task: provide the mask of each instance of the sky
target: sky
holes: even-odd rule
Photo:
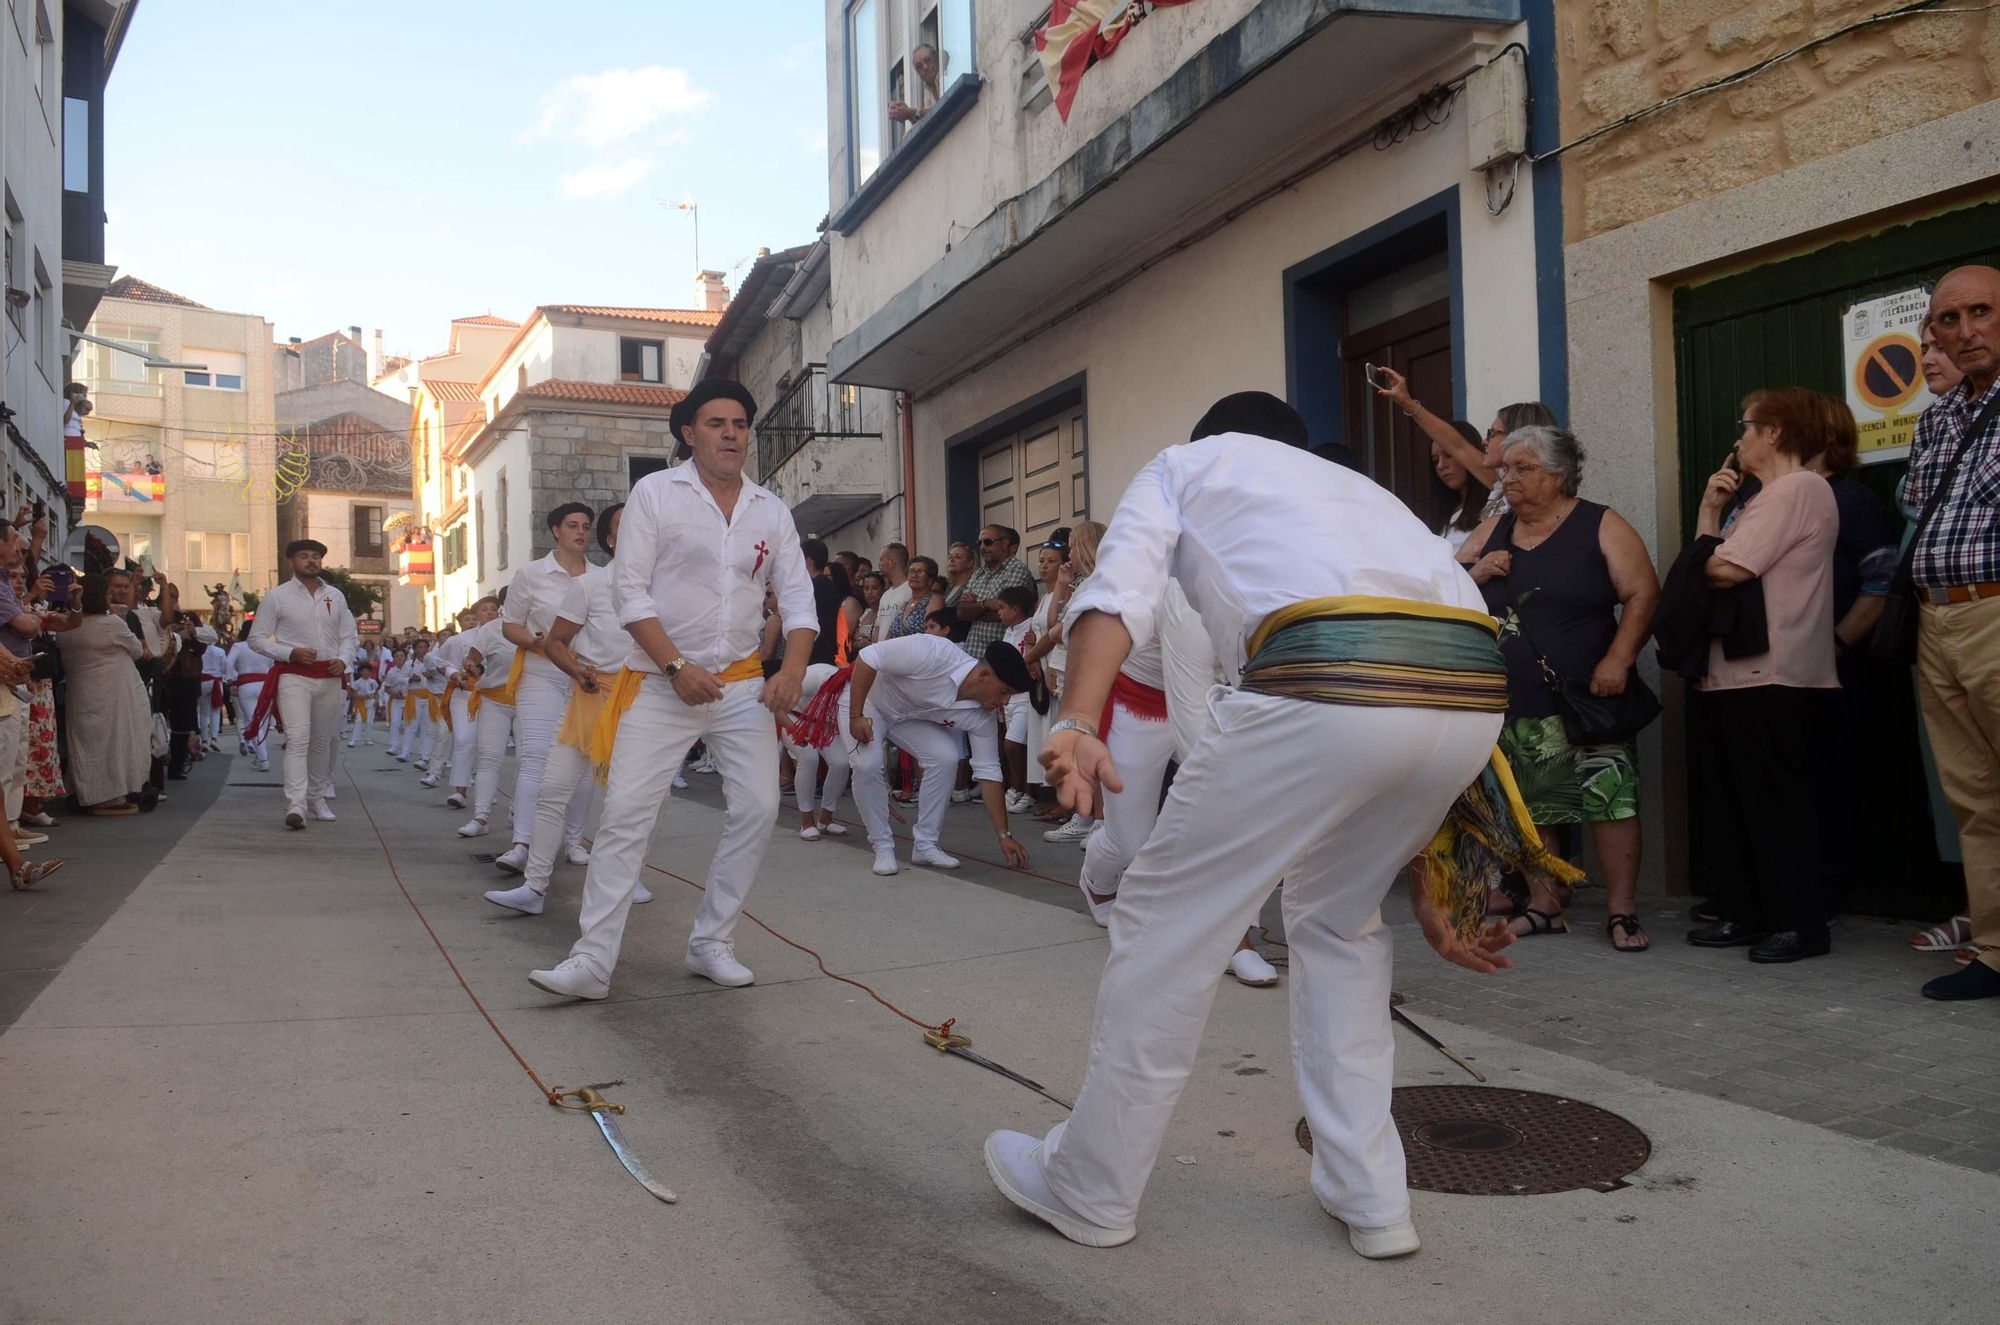
[[[690,214],[660,205],[692,197],[699,208],[701,266],[727,272],[733,289],[758,249],[810,243],[827,208],[824,6],[804,0],[570,0],[562,5],[511,0],[352,0],[335,6],[252,0],[144,0],[106,90],[107,261],[129,274],[218,309],[264,316],[277,339],[380,326],[388,352],[419,356],[443,350],[450,318],[488,312],[521,320],[540,302],[691,307],[697,262]]]

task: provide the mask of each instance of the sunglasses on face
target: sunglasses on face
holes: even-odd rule
[[[981,538],[977,540],[977,545],[981,547],[986,547],[1000,543],[1002,540],[995,538]]]

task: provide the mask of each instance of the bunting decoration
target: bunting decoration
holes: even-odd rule
[[[1133,26],[1155,8],[1194,2],[1190,0],[1054,0],[1047,21],[1033,35],[1057,109],[1065,123],[1082,77],[1092,64],[1109,56]]]

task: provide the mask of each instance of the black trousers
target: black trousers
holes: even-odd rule
[[[1709,784],[1697,830],[1702,835],[1716,903],[1723,917],[1758,933],[1793,930],[1812,938],[1824,933],[1830,905],[1822,864],[1822,813],[1816,765],[1824,728],[1835,719],[1838,691],[1772,686],[1694,692],[1701,708],[1699,770]]]
[[[189,762],[191,743],[198,726],[198,709],[202,683],[200,678],[167,677],[160,683],[167,688],[167,717],[171,735],[170,770],[172,774],[185,774]]]

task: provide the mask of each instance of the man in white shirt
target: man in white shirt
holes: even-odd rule
[[[496,616],[466,636],[466,673],[471,689],[466,711],[472,716],[473,736],[472,819],[458,829],[460,837],[486,836],[493,806],[498,793],[500,770],[514,727],[515,712],[510,684],[517,650],[505,635],[502,621]],[[499,598],[509,596],[505,588]],[[454,771],[454,781],[462,775]]]
[[[542,642],[545,655],[573,684],[549,754],[530,819],[529,853],[516,871],[525,875],[521,886],[485,892],[485,900],[524,914],[541,914],[559,849],[573,865],[588,865],[592,856],[583,844],[582,833],[592,792],[591,747],[598,720],[620,663],[630,651],[631,639],[619,621],[609,574],[571,578],[563,603]],[[609,507],[597,517],[597,541],[607,556],[614,555],[624,502]],[[650,903],[652,895],[642,882],[635,888],[633,904]],[[516,804],[517,835],[523,812]]]
[[[779,742],[773,718],[794,708],[817,629],[813,593],[794,520],[781,498],[742,476],[756,402],[733,380],[703,380],[674,410],[675,431],[692,455],[684,464],[645,476],[634,486],[622,520],[612,585],[619,615],[634,643],[598,731],[615,737],[581,915],[582,933],[569,958],[554,969],[530,973],[531,982],[550,992],[592,999],[606,997],[652,830],[686,752],[699,739],[714,753],[722,776],[728,810],[686,956],[690,971],[728,987],[750,984],[755,975],[736,959],[730,936],[766,848],[778,807]],[[787,638],[784,664],[770,679],[763,679],[760,646],[765,584],[774,586]]]
[[[287,736],[284,764],[287,828],[303,829],[307,815],[326,822],[336,819],[322,792],[331,782],[331,746],[341,723],[342,680],[359,632],[342,593],[319,578],[326,547],[315,540],[303,539],[290,543],[285,551],[294,575],[261,598],[251,636],[252,647],[274,662],[275,694],[260,701],[260,713],[274,701]]]
[[[1015,646],[996,639],[977,661],[948,639],[921,634],[878,642],[861,650],[842,698],[854,744],[852,760],[854,793],[868,831],[877,875],[895,875],[899,869],[889,815],[883,742],[891,742],[917,760],[924,770],[913,837],[912,864],[956,869],[961,862],[939,849],[938,841],[959,756],[960,735],[968,741],[973,772],[1008,866],[1026,868],[1029,855],[1009,830],[1000,757],[999,714],[1013,696],[1030,688],[1027,667]]]
[[[403,723],[400,741],[392,747],[392,753],[401,762],[416,761],[420,767],[429,757],[432,734],[435,693],[431,685],[428,638],[419,636],[411,645],[403,666]]]
[[[569,705],[575,682],[550,657],[543,645],[569,593],[581,580],[587,594],[602,585],[608,599],[609,570],[591,564],[586,555],[597,517],[589,505],[573,501],[551,509],[546,522],[556,546],[550,554],[523,568],[510,584],[500,620],[503,633],[516,648],[514,703],[516,731],[517,778],[513,794],[513,844],[495,860],[498,867],[513,873],[525,868],[532,838],[534,812],[556,734]],[[573,797],[578,831],[590,800],[589,782],[581,779]]]
[[[389,726],[387,747],[393,758],[401,742],[402,728],[402,711],[408,686],[408,676],[406,668],[406,655],[402,647],[398,646],[391,653],[389,663],[381,674],[381,697],[383,711]]]
[[[480,599],[459,615],[460,630],[443,642],[431,655],[432,674],[445,714],[449,737],[439,736],[422,786],[436,787],[449,767],[453,789],[445,804],[455,809],[467,806],[476,770],[476,720],[470,708],[470,698],[479,681],[482,669],[466,670],[474,631],[498,617],[499,599],[490,596]]]
[[[247,635],[232,645],[225,657],[226,676],[232,686],[239,733],[245,751],[255,758],[257,772],[269,772],[269,760],[265,732],[251,732],[251,719],[256,710],[272,664],[271,660],[250,646]]]
[[[213,627],[204,625],[196,630],[196,639],[203,648],[202,683],[198,711],[198,737],[203,746],[211,752],[219,752],[223,714],[227,706],[226,688],[227,654],[220,646],[218,634]]]
[[[1315,1142],[1311,1189],[1365,1257],[1415,1252],[1401,1144],[1389,1111],[1394,1047],[1389,1016],[1390,937],[1378,910],[1389,886],[1490,763],[1505,707],[1505,669],[1479,593],[1443,542],[1379,485],[1305,452],[1306,428],[1293,409],[1261,392],[1218,401],[1189,444],[1163,450],[1129,484],[1100,548],[1094,573],[1070,606],[1062,713],[1041,754],[1063,803],[1089,813],[1105,792],[1132,792],[1096,732],[1122,663],[1154,637],[1169,576],[1179,581],[1235,687],[1209,697],[1214,722],[1181,766],[1157,825],[1122,878],[1084,1085],[1071,1115],[1044,1139],[1002,1130],[986,1140],[987,1171],[1008,1199],[1084,1245],[1117,1246],[1135,1237],[1136,1208],[1193,1063],[1228,954],[1282,875],[1292,975],[1296,1074]],[[1490,973],[1511,936],[1492,926],[1470,941],[1424,914],[1429,902],[1414,888],[1427,936],[1449,960]],[[1379,689],[1385,667],[1402,685]]]
[[[888,639],[890,625],[908,611],[912,593],[908,580],[909,551],[901,541],[884,544],[879,552],[877,568],[883,575],[886,586],[879,600],[876,615],[878,623],[877,634],[880,639]]]

